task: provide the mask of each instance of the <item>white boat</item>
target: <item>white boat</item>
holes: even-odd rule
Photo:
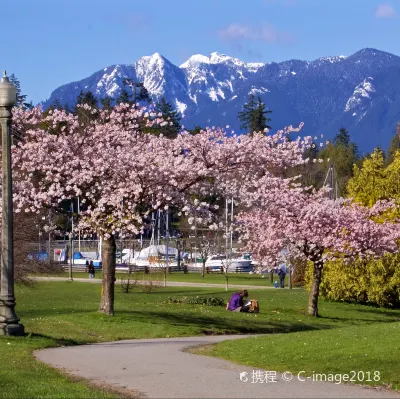
[[[134,265],[140,267],[161,268],[170,267],[177,267],[178,265],[177,258],[178,254],[178,250],[172,247],[168,247],[164,245],[150,245],[150,246],[134,253],[134,254],[129,250],[122,250],[123,255],[122,260],[126,263]]]
[[[255,268],[257,268],[259,265],[259,263],[252,258],[252,254],[250,253],[245,253],[241,256],[245,259],[251,260],[251,265]]]
[[[229,274],[230,273],[243,272],[249,272],[253,270],[252,262],[251,259],[246,259],[233,253],[231,259],[228,255],[228,263],[226,260],[226,254],[219,254],[217,255],[211,255],[207,260],[205,264],[206,268],[209,272],[224,272],[227,264]]]

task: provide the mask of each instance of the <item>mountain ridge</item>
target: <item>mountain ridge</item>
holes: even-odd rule
[[[108,96],[116,99],[121,91],[124,79],[128,78],[143,83],[154,101],[164,97],[174,105],[183,116],[182,124],[189,128],[195,125],[205,126],[210,124],[224,126],[228,124],[236,131],[240,131],[237,114],[251,93],[259,95],[272,112],[272,126],[275,131],[289,124],[297,125],[301,122],[306,123],[302,134],[318,135],[322,133],[329,139],[333,137],[341,127],[347,128],[362,152],[370,151],[378,145],[387,148],[400,118],[400,56],[372,48],[364,48],[349,56],[320,57],[312,61],[294,60],[263,63],[246,62],[215,51],[209,55],[194,54],[178,67],[159,53],[142,57],[132,64],[115,64],[104,68],[81,80],[63,85],[53,91],[50,98],[43,103],[44,109],[56,101],[73,106],[80,91],[91,91],[99,99]]]

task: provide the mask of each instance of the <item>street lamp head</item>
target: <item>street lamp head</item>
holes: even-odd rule
[[[15,86],[9,81],[9,79],[6,74],[5,70],[3,76],[0,82],[0,107],[11,107],[15,104],[17,100],[16,96],[17,90]]]

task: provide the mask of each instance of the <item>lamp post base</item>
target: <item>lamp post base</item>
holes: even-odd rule
[[[22,336],[25,334],[24,330],[24,326],[21,324],[12,324],[0,323],[0,335],[7,336]]]

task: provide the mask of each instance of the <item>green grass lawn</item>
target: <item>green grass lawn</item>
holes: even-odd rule
[[[25,327],[27,335],[21,338],[0,337],[0,397],[12,398],[19,397],[42,398],[47,397],[84,398],[121,397],[116,393],[103,391],[79,381],[72,383],[70,379],[38,362],[32,356],[32,350],[45,347],[110,341],[119,339],[187,336],[207,334],[250,333],[272,334],[270,336],[220,344],[213,349],[208,349],[208,353],[251,365],[279,371],[283,368],[293,371],[300,369],[319,371],[330,360],[336,360],[335,367],[343,372],[349,372],[350,360],[341,360],[348,356],[360,369],[365,371],[373,366],[382,371],[382,381],[398,386],[398,377],[393,375],[399,368],[398,329],[400,312],[357,305],[340,304],[321,301],[319,310],[322,317],[314,318],[306,315],[307,293],[302,290],[274,290],[250,291],[250,296],[260,300],[261,313],[257,315],[227,312],[221,307],[169,303],[168,298],[201,295],[222,297],[227,300],[232,293],[216,288],[196,288],[188,287],[160,288],[150,294],[143,293],[140,287],[126,295],[116,286],[115,317],[107,317],[98,312],[100,285],[65,281],[67,282],[40,282],[35,288],[17,287],[17,313]],[[391,336],[394,342],[388,345]]]
[[[355,374],[361,371],[359,379],[364,379],[363,384],[378,385],[382,384],[400,390],[400,344],[399,340],[400,332],[400,321],[388,323],[381,322],[371,325],[360,325],[347,328],[341,327],[333,330],[298,332],[291,334],[280,334],[234,341],[227,341],[216,345],[202,348],[195,352],[225,359],[254,367],[254,369],[262,369],[285,372],[290,371],[295,374],[303,371],[300,377],[311,376],[322,373],[331,374],[348,374],[356,379]],[[374,375],[378,381],[374,383]]]

